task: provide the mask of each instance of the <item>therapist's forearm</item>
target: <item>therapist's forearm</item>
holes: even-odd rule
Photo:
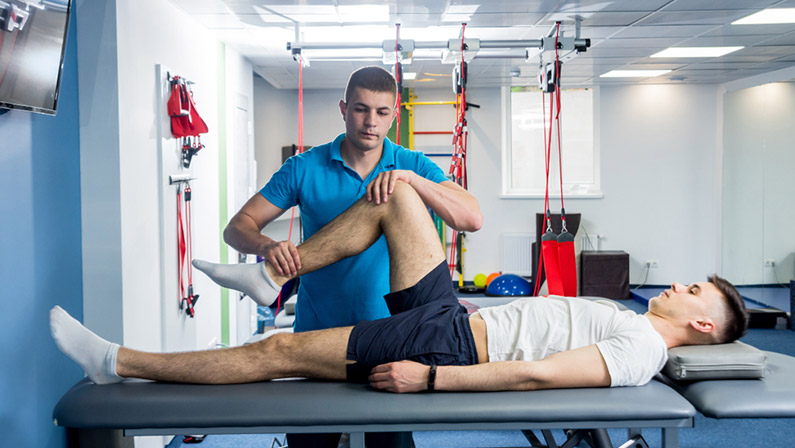
[[[483,223],[483,217],[477,199],[470,193],[452,182],[436,183],[416,175],[412,180],[411,185],[426,204],[452,228],[459,231],[467,231],[471,232],[479,230]]]
[[[232,218],[223,233],[224,241],[238,252],[248,254],[253,254],[263,256],[265,255],[265,249],[270,245],[274,244],[275,240],[263,235],[258,227],[250,217],[239,214]]]

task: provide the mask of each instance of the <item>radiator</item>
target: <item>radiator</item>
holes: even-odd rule
[[[532,244],[534,240],[534,235],[530,234],[512,233],[503,234],[503,272],[524,276],[532,276]]]

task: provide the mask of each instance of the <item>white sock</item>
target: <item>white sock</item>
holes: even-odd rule
[[[196,259],[192,263],[197,269],[204,273],[211,279],[220,286],[239,291],[247,295],[260,305],[269,307],[277,298],[281,287],[272,280],[267,273],[264,261],[256,264],[218,264]]]
[[[52,336],[58,348],[70,358],[82,367],[88,377],[97,384],[107,384],[120,382],[124,379],[116,374],[116,361],[119,345],[105,340],[101,338],[86,328],[59,306],[55,306],[50,312],[50,328]]]

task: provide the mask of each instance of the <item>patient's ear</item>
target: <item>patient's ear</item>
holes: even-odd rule
[[[689,323],[692,328],[698,332],[703,333],[711,333],[715,330],[715,326],[713,321],[710,318],[704,317],[699,319],[690,320]]]

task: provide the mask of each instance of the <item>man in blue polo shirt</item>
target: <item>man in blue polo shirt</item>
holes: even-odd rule
[[[315,147],[304,153],[290,158],[260,191],[251,198],[231,220],[224,232],[224,241],[240,252],[260,255],[282,275],[295,275],[302,264],[296,248],[290,241],[276,241],[261,234],[261,230],[292,206],[298,205],[304,229],[304,238],[308,238],[363,196],[377,204],[388,201],[395,184],[399,180],[411,185],[426,204],[452,228],[462,231],[476,231],[481,227],[483,219],[476,199],[460,186],[448,180],[437,165],[419,152],[410,151],[389,141],[386,136],[396,115],[397,84],[389,71],[371,65],[352,72],[339,107],[345,123],[345,132],[329,143]],[[389,263],[386,243],[383,237],[364,252],[302,277],[299,287],[294,331],[305,331],[351,325],[363,320],[372,320],[390,316],[383,297],[389,292]],[[290,436],[289,445],[294,448],[302,445],[298,438]],[[320,446],[321,442],[315,439],[305,446]]]

